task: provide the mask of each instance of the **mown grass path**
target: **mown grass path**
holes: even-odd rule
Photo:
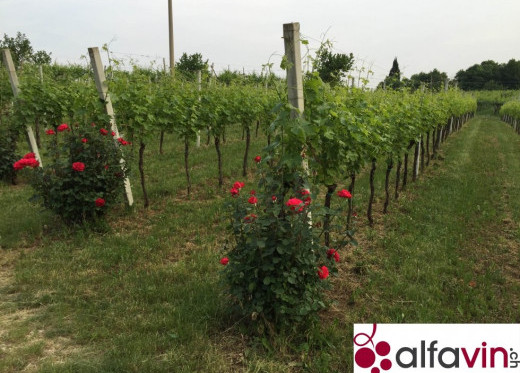
[[[86,232],[61,232],[52,218],[33,209],[25,202],[30,193],[23,187],[0,186],[0,202],[6,206],[0,213],[0,232],[8,248],[0,250],[0,371],[5,372],[320,372],[351,372],[352,324],[362,322],[467,323],[520,323],[520,138],[505,124],[492,117],[477,117],[442,145],[441,160],[435,160],[401,196],[399,202],[392,201],[388,216],[377,215],[375,228],[360,226],[358,247],[342,254],[340,276],[334,279],[332,296],[337,300],[323,316],[323,323],[302,336],[283,336],[270,340],[248,338],[230,316],[219,283],[219,249],[224,239],[225,216],[222,210],[223,193],[214,192],[213,149],[199,149],[197,170],[202,181],[194,198],[188,201],[182,198],[183,183],[181,171],[177,181],[157,175],[163,170],[182,170],[182,143],[174,144],[164,158],[154,155],[151,189],[157,201],[147,213],[141,210],[115,219],[110,234]],[[356,190],[360,221],[367,189],[366,177],[360,177]],[[240,156],[227,168],[228,179],[233,180],[240,173]],[[238,140],[228,145],[229,159],[243,147]],[[379,167],[378,192],[381,197],[383,167]],[[165,165],[165,159],[178,159],[178,166]],[[381,210],[381,200],[374,210]]]
[[[383,234],[373,240],[375,255],[367,254],[366,281],[362,291],[366,307],[364,319],[381,322],[520,322],[520,138],[507,126],[493,117],[476,117],[443,147],[444,160],[437,162],[407,191],[396,212],[389,215],[384,223]]]

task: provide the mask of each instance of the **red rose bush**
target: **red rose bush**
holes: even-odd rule
[[[27,167],[36,169],[31,171],[30,181],[35,191],[35,200],[39,201],[44,207],[56,213],[68,224],[73,224],[96,220],[104,216],[109,208],[121,201],[124,194],[124,179],[128,172],[127,163],[119,163],[123,156],[122,147],[128,144],[107,135],[102,131],[98,131],[95,126],[87,125],[80,127],[76,125],[71,126],[64,123],[56,127],[56,132],[52,129],[45,130],[48,135],[52,135],[53,139],[47,143],[48,149],[42,154],[51,159],[44,162],[45,168],[38,168],[39,163],[31,152],[12,165],[15,170],[20,170]]]
[[[311,224],[311,216],[318,213],[322,207],[317,204],[310,187],[302,177],[294,187],[287,186],[277,181],[283,170],[270,165],[265,162],[256,162],[262,179],[253,187],[241,181],[234,182],[229,190],[228,208],[231,216],[230,229],[233,240],[227,244],[220,263],[224,265],[223,274],[227,289],[239,313],[255,323],[282,328],[304,323],[316,317],[318,311],[325,307],[324,290],[330,286],[329,276],[337,274],[336,264],[339,260],[339,254],[320,244],[319,231]]]

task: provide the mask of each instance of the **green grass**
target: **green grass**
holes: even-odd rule
[[[110,215],[111,229],[105,233],[66,229],[58,220],[27,203],[31,191],[25,186],[0,185],[0,247],[0,371],[81,372],[351,372],[353,322],[506,322],[520,322],[520,225],[520,138],[506,125],[491,117],[477,117],[442,145],[442,160],[435,160],[402,195],[398,203],[392,200],[389,215],[376,214],[376,227],[366,227],[364,216],[368,191],[366,172],[359,179],[356,190],[360,246],[342,253],[340,273],[329,296],[336,302],[322,316],[322,323],[302,335],[283,335],[270,339],[249,337],[229,311],[219,280],[220,249],[226,237],[226,217],[222,206],[229,184],[240,177],[243,148],[239,130],[230,131],[224,151],[226,189],[218,191],[215,152],[213,146],[193,149],[191,161],[194,190],[190,199],[186,199],[182,143],[169,134],[163,156],[158,153],[157,144],[148,145],[145,163],[151,206],[144,211],[137,177],[132,180],[136,206],[132,212],[122,208]],[[381,161],[376,174],[378,197],[374,210],[381,211],[385,165]],[[266,139],[262,137],[254,141],[251,159],[258,154]],[[246,179],[253,183],[254,172]]]

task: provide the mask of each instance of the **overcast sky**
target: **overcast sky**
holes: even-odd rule
[[[320,1],[300,0],[266,0],[258,1],[236,0],[173,0],[175,47],[175,60],[183,53],[200,53],[214,65],[217,72],[229,67],[234,70],[259,71],[270,58],[278,70],[283,48],[282,23],[300,22],[302,36],[309,40],[311,48],[317,48],[323,38],[333,41],[336,52],[355,54],[357,66],[373,69],[372,85],[382,80],[391,68],[393,58],[397,57],[402,75],[407,76],[423,71],[428,72],[435,68],[445,72],[452,78],[458,70],[491,59],[503,64],[512,58],[520,60],[520,0],[324,0]],[[87,48],[108,43],[116,58],[127,59],[131,57],[146,65],[154,58],[162,67],[162,58],[168,59],[168,0],[0,0],[0,33],[14,36],[19,31],[26,34],[35,50],[46,50],[59,63],[82,63],[81,56],[87,54]]]

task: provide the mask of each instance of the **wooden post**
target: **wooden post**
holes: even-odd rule
[[[285,55],[288,63],[287,76],[288,96],[289,104],[296,108],[291,112],[291,117],[294,118],[302,116],[304,109],[303,83],[301,61],[300,38],[300,24],[298,23],[283,24],[283,34],[285,50]]]
[[[115,133],[114,140],[116,146],[118,146],[117,139],[120,137],[116,123],[113,109],[110,97],[108,94],[108,87],[98,46],[88,49],[92,67],[94,72],[94,77],[99,96],[104,104],[107,115],[109,115],[110,119],[111,130]],[[133,206],[133,197],[129,178],[127,176],[124,181],[127,200],[129,206]],[[122,157],[119,163],[124,163],[124,159]]]
[[[175,71],[173,70],[175,69],[174,64],[174,47],[173,26],[173,17],[172,4],[172,0],[168,0],[168,5],[169,27],[169,53],[170,71],[172,76],[174,76]]]
[[[8,72],[9,77],[13,94],[15,98],[20,94],[19,83],[14,65],[11,54],[9,49],[2,49],[2,56],[4,64]],[[35,155],[35,157],[38,161],[40,167],[43,167],[42,161],[40,156],[39,151],[32,127],[30,125],[26,125],[27,139],[30,148]]]
[[[449,80],[447,77],[445,80],[445,84],[444,89],[446,92],[449,90]]]
[[[199,95],[198,99],[201,101],[201,95],[200,97],[202,79],[201,76],[201,70],[198,70],[197,73],[197,79]],[[197,130],[196,139],[196,147],[200,147],[200,141],[201,137],[200,136],[200,130]]]

